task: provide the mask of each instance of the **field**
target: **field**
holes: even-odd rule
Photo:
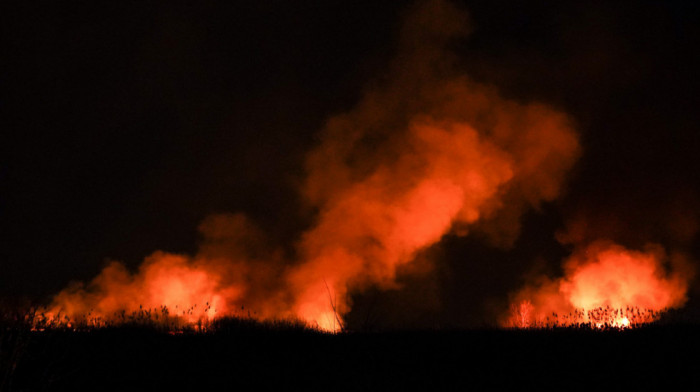
[[[3,325],[0,350],[2,391],[60,390],[193,390],[298,388],[302,390],[400,390],[416,387],[420,390],[493,390],[507,387],[522,390],[547,389],[574,390],[579,388],[606,390],[616,387],[645,386],[657,382],[666,387],[683,380],[693,381],[700,372],[700,327],[691,324],[655,325],[637,329],[599,331],[571,328],[528,330],[443,330],[325,333],[293,323],[261,323],[237,319],[222,320],[205,332],[167,331],[148,325],[128,325],[81,331],[56,328],[33,332],[25,324],[6,318]]]

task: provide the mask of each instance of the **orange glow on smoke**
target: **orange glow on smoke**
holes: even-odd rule
[[[45,314],[49,321],[60,322],[66,319],[83,321],[89,325],[126,322],[137,313],[142,317],[147,317],[154,320],[161,319],[176,318],[188,323],[196,323],[202,321],[210,321],[219,313],[228,313],[228,304],[237,296],[237,289],[233,287],[219,287],[220,278],[183,256],[158,252],[145,260],[136,275],[131,275],[120,263],[110,263],[87,289],[81,286],[71,287],[61,292],[54,298],[54,302]]]
[[[306,175],[300,191],[308,205],[318,212],[311,226],[301,235],[294,258],[283,258],[285,253],[268,245],[263,234],[242,215],[217,215],[207,218],[202,226],[203,242],[198,253],[192,257],[155,253],[132,275],[118,264],[112,264],[87,286],[66,289],[54,298],[50,313],[63,313],[70,319],[95,316],[112,320],[121,313],[165,307],[190,322],[237,314],[242,307],[251,310],[250,316],[260,319],[293,317],[328,331],[342,329],[343,317],[351,308],[350,294],[370,287],[396,289],[396,276],[423,251],[449,233],[466,235],[477,226],[495,243],[511,244],[517,235],[521,213],[559,196],[567,172],[579,156],[578,135],[570,126],[566,115],[539,103],[524,104],[503,98],[494,88],[474,82],[456,68],[448,48],[452,38],[467,34],[467,15],[446,1],[432,0],[415,5],[403,24],[397,58],[390,66],[387,79],[367,90],[355,109],[329,118],[320,136],[320,143],[306,156]]]
[[[600,328],[608,327],[625,328],[656,321],[665,310],[682,306],[685,302],[689,276],[679,264],[679,259],[674,266],[659,247],[651,247],[644,251],[633,251],[609,242],[599,241],[574,254],[564,265],[565,276],[555,281],[544,278],[537,284],[524,288],[516,297],[511,308],[511,316],[503,323],[507,326],[522,328],[535,327],[570,326],[584,324]]]

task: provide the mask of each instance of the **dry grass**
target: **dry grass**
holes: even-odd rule
[[[536,315],[531,307],[525,303],[511,308],[511,327],[521,329],[573,328],[603,330],[618,330],[643,327],[654,324],[660,321],[664,315],[669,313],[671,309],[654,310],[636,307],[614,308],[608,306],[589,309],[576,309],[567,313],[553,313],[546,315]]]

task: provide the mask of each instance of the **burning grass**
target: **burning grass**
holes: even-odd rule
[[[209,319],[200,319],[193,321],[187,317],[193,309],[177,312],[171,312],[165,305],[155,309],[147,309],[141,308],[137,311],[128,312],[124,311],[115,312],[108,317],[96,316],[90,313],[73,318],[61,313],[55,314],[47,313],[46,308],[31,308],[18,317],[18,325],[35,332],[54,331],[64,331],[87,332],[104,329],[120,329],[135,328],[171,334],[200,333],[213,333],[256,330],[263,331],[287,331],[317,333],[330,333],[322,328],[298,319],[280,319],[260,320],[250,313]]]
[[[141,309],[131,312],[122,311],[114,313],[108,317],[95,316],[89,313],[80,317],[70,317],[64,314],[50,314],[43,307],[9,308],[0,309],[0,330],[5,331],[23,331],[31,333],[52,332],[63,332],[88,333],[103,330],[141,330],[172,335],[191,334],[231,334],[255,331],[307,333],[328,334],[333,335],[359,332],[352,329],[346,329],[331,331],[300,319],[260,319],[250,312],[237,315],[198,320],[194,322],[187,317],[188,311],[172,312],[165,306],[154,309]],[[595,330],[600,331],[637,329],[650,326],[695,323],[678,316],[680,311],[672,309],[654,310],[637,307],[627,307],[623,309],[604,307],[589,309],[576,309],[568,313],[553,313],[543,316],[534,314],[532,305],[526,300],[517,305],[511,305],[511,317],[508,324],[501,325],[499,329],[540,329],[544,330],[565,329]]]
[[[548,315],[534,315],[532,304],[528,301],[524,301],[519,304],[511,306],[511,316],[509,323],[510,328],[527,329],[575,328],[599,330],[621,330],[642,327],[659,321],[670,309],[655,310],[637,307],[613,308],[609,306],[589,309],[579,308],[567,313],[559,313],[553,312]]]

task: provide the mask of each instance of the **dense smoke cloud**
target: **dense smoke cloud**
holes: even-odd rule
[[[509,219],[502,219],[488,231],[501,242],[513,241],[522,211],[559,195],[564,176],[579,154],[577,138],[566,116],[541,104],[521,104],[501,98],[495,89],[474,82],[457,70],[449,50],[449,44],[466,33],[467,20],[463,13],[444,2],[429,2],[412,9],[403,28],[399,53],[386,78],[370,89],[354,111],[330,118],[323,135],[323,142],[308,158],[309,176],[303,191],[320,211],[317,226],[305,234],[301,247],[306,262],[292,274],[292,282],[302,293],[301,306],[324,308],[329,296],[323,283],[308,283],[324,278],[343,299],[348,288],[358,288],[371,283],[391,288],[398,267],[412,260],[418,251],[439,241],[441,236],[453,230],[456,234],[466,234],[474,223],[487,221],[505,210]]]

